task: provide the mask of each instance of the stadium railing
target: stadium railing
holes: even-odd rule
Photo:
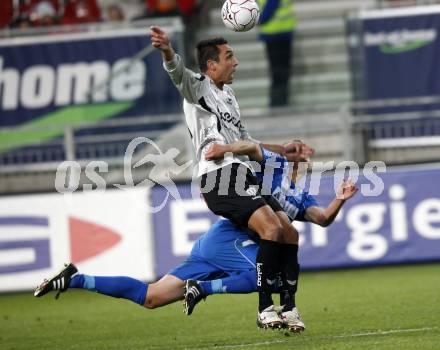
[[[244,113],[251,134],[256,138],[269,141],[286,141],[293,137],[319,141],[327,137],[331,134],[338,135],[342,144],[334,148],[340,151],[339,159],[354,160],[361,164],[371,160],[383,160],[390,163],[410,163],[430,160],[435,162],[440,158],[433,150],[440,146],[440,97],[432,96],[414,98],[356,102],[343,105],[339,112],[327,112],[324,108],[296,111],[290,108],[270,111],[271,117],[267,118],[268,113],[264,110],[249,110]],[[0,153],[0,173],[5,173],[19,171],[26,172],[55,170],[60,161],[73,160],[84,162],[99,159],[114,165],[121,165],[128,144],[136,137],[145,137],[154,141],[167,138],[168,130],[183,124],[183,114],[165,115],[107,120],[96,124],[70,124],[28,128],[23,130],[12,128],[1,128],[0,134],[23,132],[23,138],[27,133],[41,130],[58,129],[64,135],[52,141]],[[415,110],[372,114],[373,109],[389,109],[411,105]],[[398,152],[398,157],[389,155]],[[182,134],[186,134],[187,130],[183,128]],[[170,139],[167,144],[173,144]]]
[[[341,109],[341,113],[347,121],[348,128],[346,132],[347,142],[345,147],[347,159],[354,159],[360,163],[364,163],[370,160],[383,160],[390,164],[417,163],[431,161],[440,161],[439,151],[440,143],[440,96],[425,96],[418,97],[355,102],[345,105]]]

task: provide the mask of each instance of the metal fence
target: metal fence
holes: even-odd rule
[[[391,164],[397,164],[440,160],[440,97],[423,97],[415,98],[360,102],[345,105],[338,111],[313,110],[296,113],[291,109],[283,109],[271,111],[245,111],[247,124],[251,133],[255,138],[265,140],[286,140],[293,137],[312,139],[327,138],[331,133],[336,136],[335,141],[328,141],[327,147],[332,147],[331,142],[340,143],[334,147],[341,153],[338,158],[354,160],[361,164],[371,160],[382,160]],[[99,159],[115,165],[121,165],[128,144],[135,138],[140,136],[155,140],[166,135],[167,130],[183,123],[183,114],[107,120],[98,124],[60,125],[39,127],[45,129],[52,128],[60,130],[63,135],[52,141],[0,153],[0,173],[42,171],[54,170],[62,160],[75,160],[82,162]],[[374,109],[392,108],[412,105],[414,110],[410,111],[373,114]],[[27,132],[40,130],[34,128],[23,130],[23,138]],[[0,135],[14,129],[0,129]],[[187,133],[186,128],[182,127],[182,133]],[[185,151],[187,145],[181,145]]]
[[[383,160],[390,164],[396,164],[415,163],[440,160],[440,97],[436,96],[369,101],[352,103],[343,107],[342,112],[348,122],[350,130],[346,133],[350,137],[347,158],[354,159],[361,163],[371,160]],[[388,108],[389,112],[382,112]]]

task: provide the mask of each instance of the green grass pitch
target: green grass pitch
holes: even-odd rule
[[[201,303],[190,318],[184,315],[180,303],[153,310],[147,310],[128,301],[115,299],[85,291],[67,291],[55,302],[53,293],[40,299],[34,298],[31,293],[0,295],[0,350],[34,349],[125,349],[129,350],[144,349],[323,349],[388,349],[392,350],[409,349],[440,349],[440,264],[383,267],[337,271],[302,273],[297,302],[307,327],[305,333],[288,335],[281,331],[263,331],[256,328],[255,322],[257,295],[226,295],[209,297],[205,303]]]

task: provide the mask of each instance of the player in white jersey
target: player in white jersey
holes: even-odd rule
[[[232,83],[238,62],[231,47],[224,38],[217,38],[200,41],[197,47],[197,56],[201,75],[186,68],[180,56],[174,52],[167,34],[158,27],[152,27],[150,32],[152,45],[161,51],[165,68],[173,82],[184,98],[184,111],[187,124],[195,150],[198,163],[198,175],[201,181],[201,192],[210,210],[216,214],[229,219],[238,227],[244,229],[249,228],[258,233],[261,239],[257,260],[257,282],[259,294],[259,310],[256,322],[263,328],[279,328],[283,323],[273,306],[272,294],[279,273],[282,277],[293,300],[299,272],[298,257],[298,233],[290,223],[288,217],[275,198],[270,195],[265,196],[261,194],[260,181],[255,177],[247,156],[227,154],[220,159],[210,160],[206,158],[206,151],[212,144],[229,144],[241,140],[251,140],[241,122],[238,104],[233,91],[228,85]],[[286,308],[294,308],[293,302],[285,304]]]

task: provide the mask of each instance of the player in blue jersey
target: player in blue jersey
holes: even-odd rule
[[[150,309],[163,306],[182,299],[186,296],[185,305],[187,314],[191,314],[197,302],[211,294],[220,293],[248,293],[257,291],[256,269],[255,264],[258,247],[256,240],[250,239],[249,234],[238,230],[229,220],[221,219],[211,227],[209,231],[198,239],[194,245],[190,255],[184,263],[172,270],[159,281],[149,284],[124,276],[111,277],[91,276],[77,273],[76,267],[72,264],[67,265],[62,271],[44,282],[36,289],[34,295],[38,297],[42,296],[53,290],[58,291],[57,296],[69,288],[79,288],[93,291],[114,297],[127,299]],[[351,182],[344,182],[340,187],[338,197],[333,200],[329,207],[323,209],[319,208],[313,198],[302,191],[301,198],[296,197],[297,204],[296,218],[302,218],[320,225],[326,226],[332,222],[345,201],[353,196],[357,190]],[[264,154],[266,159],[265,166],[269,165],[272,154],[261,148],[255,149],[247,145],[233,145],[242,151],[246,146],[249,152],[256,152],[257,156],[251,157],[264,162],[263,158],[257,155]],[[300,331],[305,328],[298,314],[290,320],[284,316],[285,325],[293,331]],[[222,152],[218,148],[215,152]],[[238,151],[234,149],[229,151]]]
[[[345,200],[349,198],[356,193],[357,189],[351,181],[343,182],[337,196],[327,208],[323,209],[319,207],[315,198],[296,186],[294,180],[298,167],[298,162],[289,162],[289,155],[272,152],[257,144],[246,141],[238,141],[228,145],[217,144],[211,145],[205,156],[212,160],[223,158],[228,152],[237,155],[247,155],[252,160],[259,162],[255,168],[259,169],[256,174],[262,183],[262,187],[267,189],[278,201],[291,220],[308,221],[323,226],[327,226],[333,222]],[[295,331],[301,331],[305,328],[296,306],[295,296],[298,284],[298,274],[293,281],[281,278],[278,287],[281,308],[280,317],[285,325]],[[190,315],[195,305],[203,298],[211,293],[213,287],[207,282],[187,281],[185,300],[186,309]],[[303,154],[312,154],[311,150],[307,145],[300,143]],[[221,280],[213,281],[216,292],[222,292]],[[284,145],[287,151],[298,147],[298,141]],[[247,281],[256,280],[242,275],[238,278]],[[248,292],[253,291],[254,285],[248,284]],[[295,270],[299,272],[299,265]]]

